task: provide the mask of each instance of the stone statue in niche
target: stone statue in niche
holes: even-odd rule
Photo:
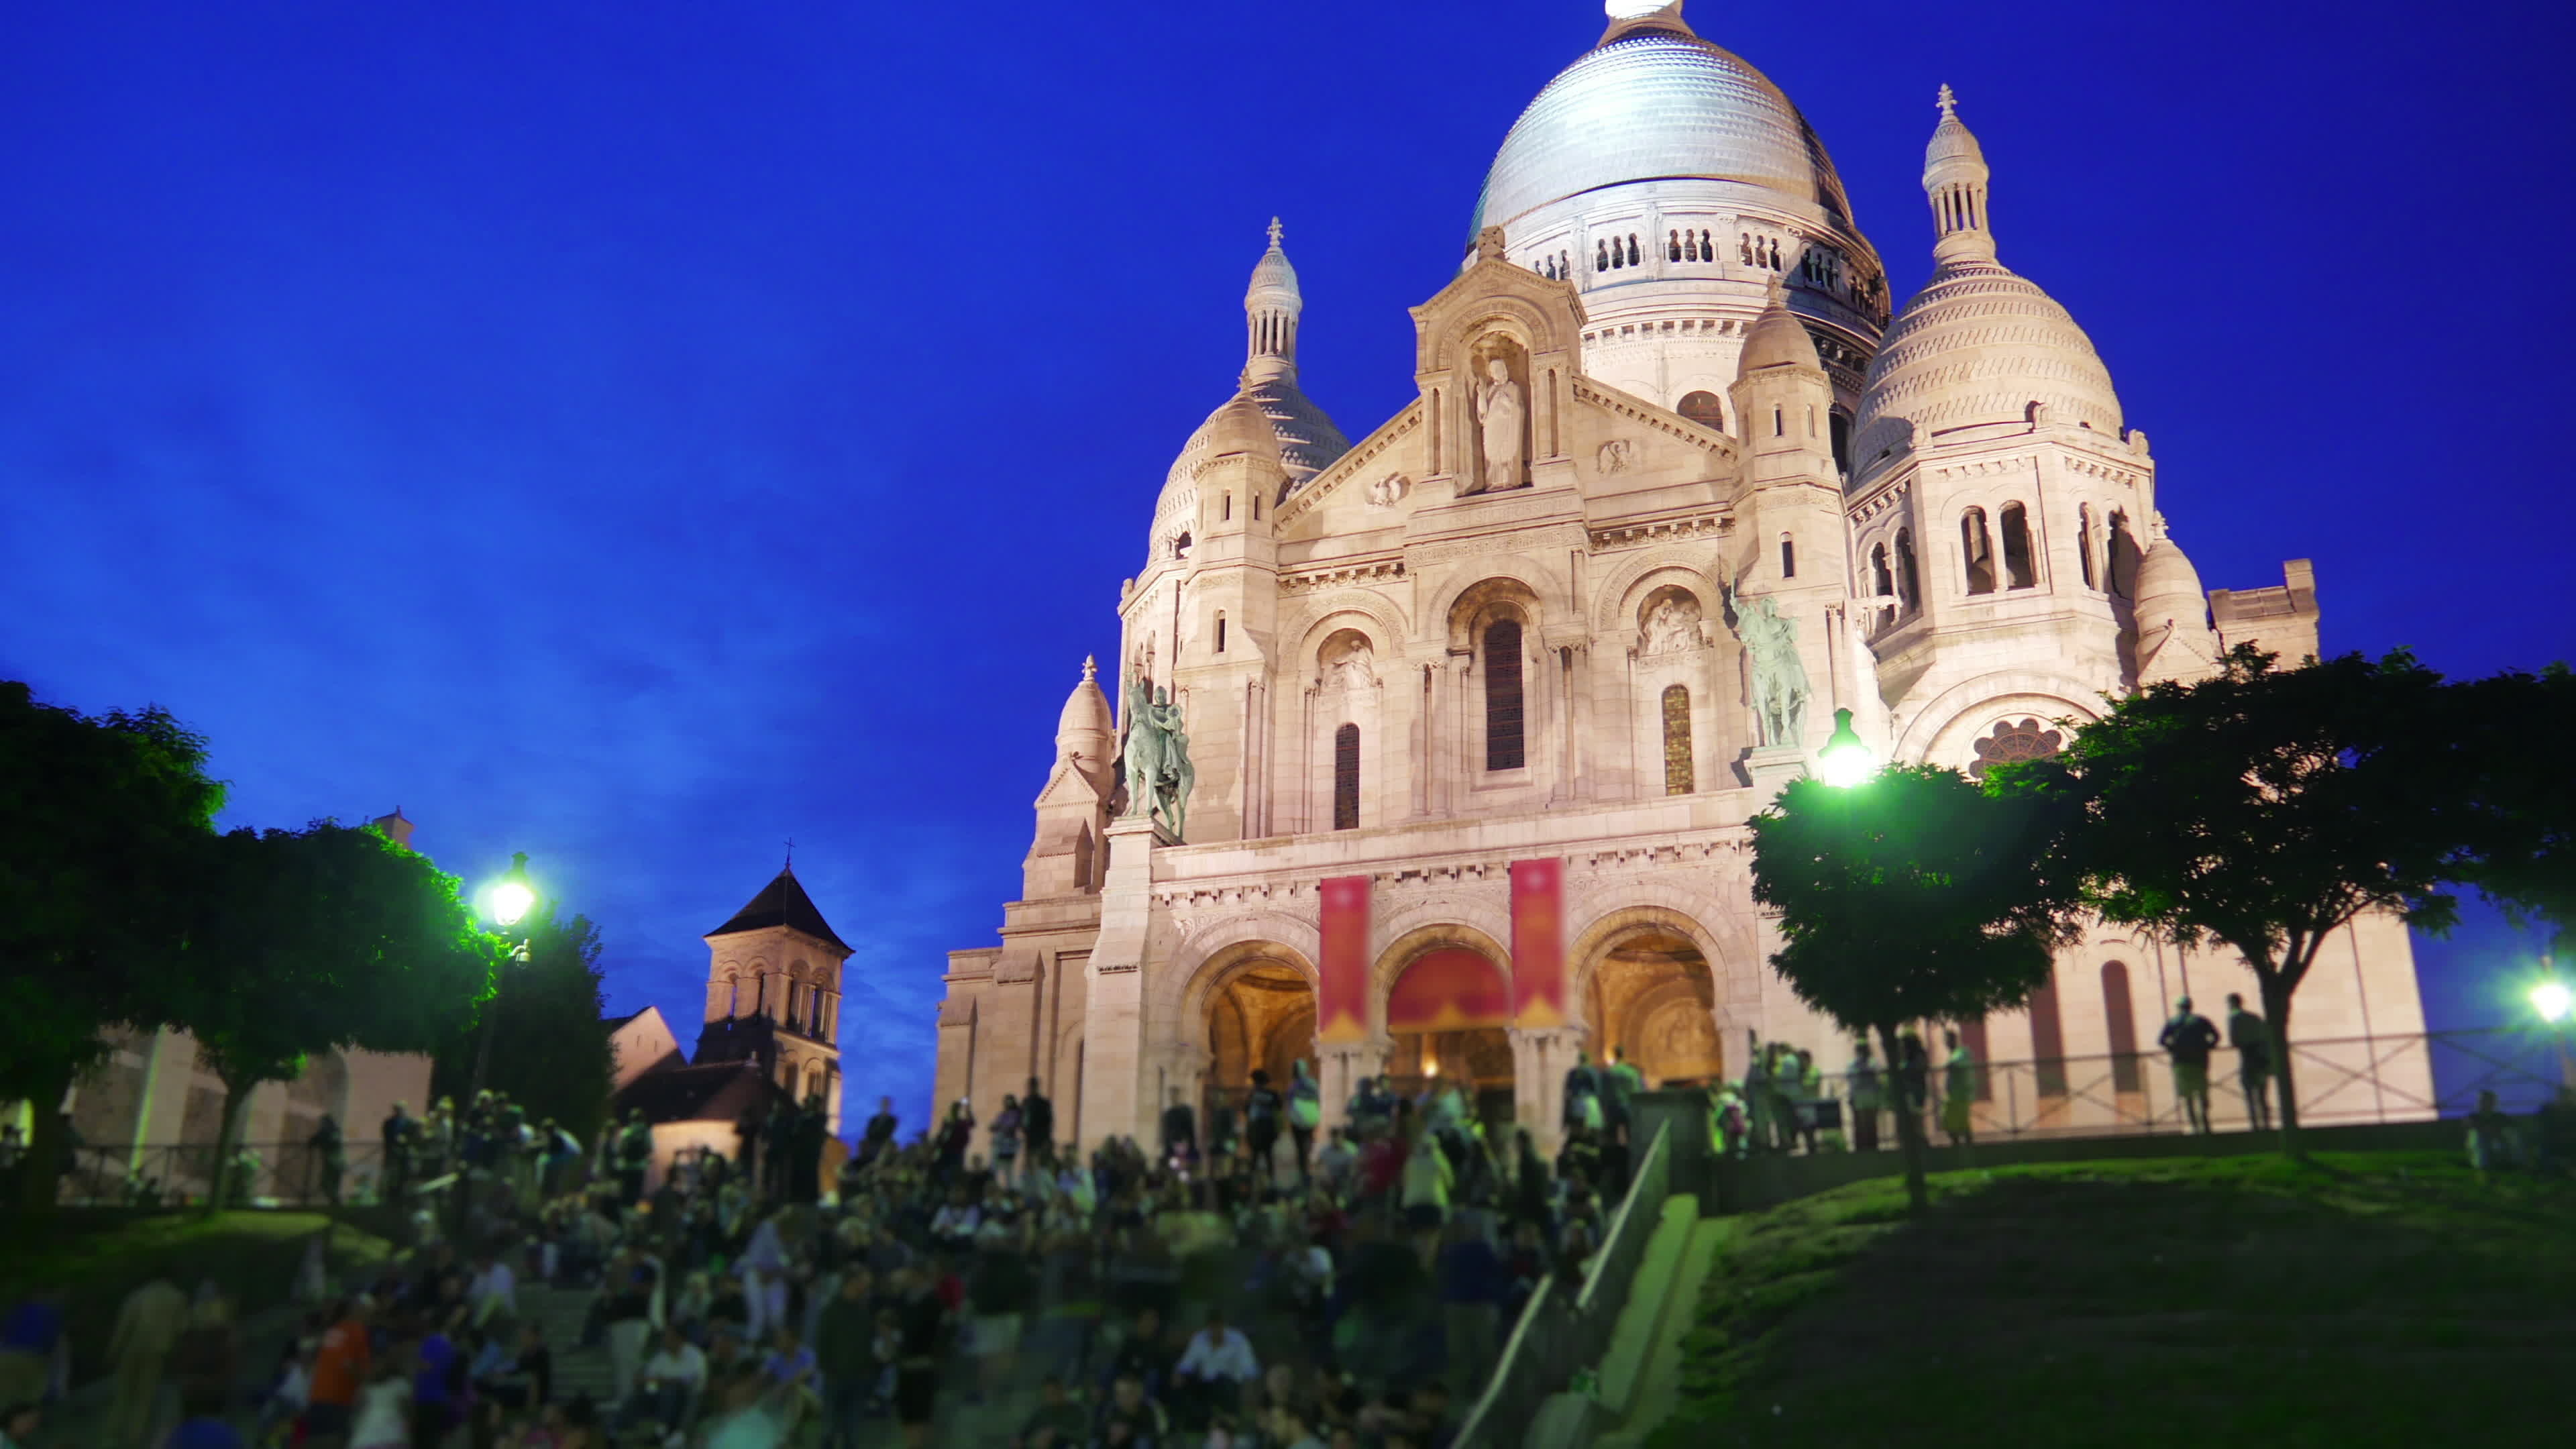
[[[1411,486],[1409,478],[1401,473],[1395,473],[1368,485],[1365,491],[1365,504],[1372,509],[1390,508],[1409,493]]]
[[[1481,446],[1481,471],[1470,494],[1504,491],[1525,486],[1523,444],[1527,408],[1524,390],[1511,376],[1508,360],[1496,355],[1483,362],[1484,377],[1476,382],[1473,397]]]
[[[1328,660],[1326,675],[1328,684],[1347,690],[1372,688],[1378,683],[1373,668],[1373,648],[1365,638],[1351,638]]]
[[[1627,439],[1613,439],[1601,444],[1598,455],[1599,471],[1605,475],[1621,473],[1628,469],[1633,459],[1633,444]]]
[[[1796,621],[1780,614],[1774,601],[1766,596],[1746,604],[1733,588],[1726,590],[1726,602],[1735,616],[1734,626],[1749,655],[1752,706],[1766,746],[1793,746],[1802,743],[1809,684],[1797,647]]]
[[[1640,652],[1647,655],[1658,655],[1696,648],[1702,643],[1699,627],[1702,612],[1697,601],[1685,595],[1667,594],[1649,610],[1641,632]]]
[[[1180,706],[1170,700],[1168,689],[1150,689],[1142,673],[1132,676],[1127,687],[1125,731],[1119,768],[1126,794],[1128,818],[1151,818],[1159,814],[1176,839],[1184,839],[1185,807],[1195,781]]]

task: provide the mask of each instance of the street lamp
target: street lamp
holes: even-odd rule
[[[2576,989],[2554,973],[2550,958],[2544,954],[2541,963],[2541,976],[2528,990],[2528,1001],[2553,1036],[2561,1075],[2561,1091],[2576,1090],[2576,1055],[2571,1055],[2567,1028],[2571,1014],[2576,1012]]]
[[[527,853],[514,853],[512,867],[486,893],[486,904],[494,921],[506,932],[518,927],[535,905],[537,897],[526,871]],[[486,1080],[497,1019],[498,987],[493,998],[485,1007],[483,1028],[467,1101],[469,1111],[474,1100],[481,1094]],[[529,935],[522,932],[510,958],[521,966],[529,961],[531,942]]]
[[[1827,784],[1846,789],[1863,783],[1875,773],[1876,763],[1874,756],[1852,727],[1852,710],[1838,707],[1835,712],[1835,728],[1817,756],[1817,775]]]

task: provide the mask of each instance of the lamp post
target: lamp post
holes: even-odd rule
[[[2571,1014],[2576,1012],[2576,989],[2554,975],[2544,974],[2543,978],[2530,988],[2528,998],[2533,1008],[2550,1031],[2554,1040],[2561,1076],[2561,1090],[2576,1088],[2576,1059],[2571,1059],[2568,1038],[2568,1024]],[[2549,961],[2544,957],[2543,972],[2549,972]]]
[[[1817,756],[1817,776],[1826,783],[1839,788],[1849,788],[1864,783],[1875,773],[1877,760],[1852,727],[1852,710],[1838,707],[1835,711],[1835,727]]]
[[[519,926],[533,908],[537,895],[526,874],[527,853],[514,853],[512,866],[487,893],[486,903],[494,922],[507,932]],[[498,989],[492,1001],[486,1005],[480,1043],[467,1100],[469,1106],[482,1091],[486,1082],[497,1017]],[[531,942],[529,935],[522,933],[510,959],[522,966],[529,961]]]

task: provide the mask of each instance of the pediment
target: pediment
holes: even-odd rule
[[[1072,759],[1059,759],[1047,783],[1033,804],[1039,808],[1062,805],[1095,807],[1101,802],[1099,793],[1082,771],[1076,768]]]

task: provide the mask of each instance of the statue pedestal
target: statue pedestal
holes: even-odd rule
[[[1749,751],[1742,765],[1756,799],[1766,808],[1790,782],[1808,773],[1806,751],[1799,745],[1757,747]]]
[[[1108,859],[1101,892],[1101,927],[1089,964],[1078,1132],[1080,1145],[1086,1149],[1111,1136],[1131,1135],[1150,1142],[1154,1104],[1145,1094],[1145,1028],[1142,990],[1151,921],[1152,849],[1177,842],[1168,829],[1150,818],[1125,817],[1108,824]]]

